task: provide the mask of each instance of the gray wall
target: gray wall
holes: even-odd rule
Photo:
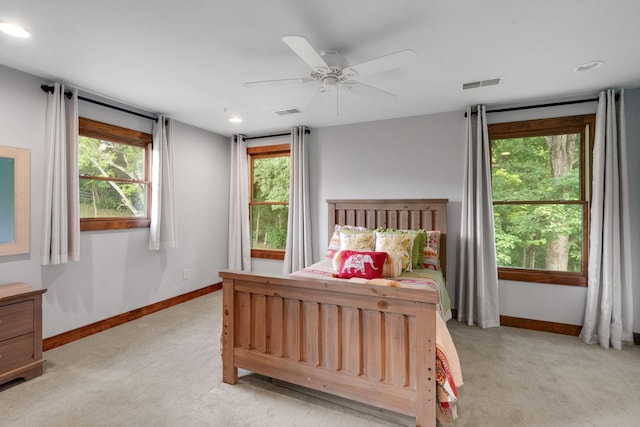
[[[40,84],[49,82],[28,74],[0,66],[0,128],[2,132],[2,145],[30,149],[31,155],[31,255],[0,257],[0,283],[20,281],[47,288],[43,301],[43,317],[44,337],[48,337],[209,285],[219,281],[218,272],[227,267],[229,147],[228,138],[177,122],[174,128],[175,186],[177,205],[178,248],[161,251],[147,250],[148,229],[81,232],[81,262],[57,266],[39,266],[39,260],[45,153],[46,94],[40,89]],[[81,102],[79,106],[81,114],[99,120],[149,131],[150,121]],[[190,269],[190,279],[182,280],[184,268]]]

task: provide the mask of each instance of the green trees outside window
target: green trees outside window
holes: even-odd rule
[[[258,147],[247,149],[250,159],[251,181],[250,210],[252,233],[252,256],[257,257],[281,259],[285,251],[287,234],[290,179],[290,162],[289,145],[273,145],[275,146]]]
[[[592,116],[577,116],[572,117],[490,125],[492,190],[497,261],[501,278],[564,284],[586,284],[588,220],[587,180],[589,144],[593,125]]]
[[[146,217],[146,202],[147,198],[145,180],[145,149],[140,147],[116,143],[99,139],[82,136],[79,139],[80,205],[80,218],[103,217]]]
[[[80,117],[79,122],[78,157],[79,183],[80,230],[85,231],[150,227],[150,207],[152,134],[146,133]]]
[[[494,210],[495,229],[498,265],[508,267],[580,272],[582,267],[582,208],[580,204],[580,146],[579,135],[573,134],[496,140],[492,141],[492,186],[495,205]],[[562,150],[564,154],[558,155],[557,150]]]

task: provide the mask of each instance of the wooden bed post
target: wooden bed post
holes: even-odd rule
[[[436,427],[436,356],[435,352],[436,334],[436,326],[433,320],[437,314],[435,312],[435,307],[433,304],[417,303],[416,312],[416,330],[421,332],[420,338],[416,339],[417,355],[416,365],[414,368],[418,374],[416,377],[416,427]]]
[[[234,385],[238,382],[238,370],[235,364],[234,357],[235,338],[234,321],[234,298],[235,288],[233,279],[223,278],[223,313],[222,348],[223,370],[223,382]]]

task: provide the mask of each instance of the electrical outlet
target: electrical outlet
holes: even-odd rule
[[[183,268],[183,280],[188,280],[190,277],[190,270],[185,268],[184,270]]]

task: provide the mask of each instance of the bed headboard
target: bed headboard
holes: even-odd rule
[[[361,226],[373,229],[380,227],[399,229],[412,229],[437,230],[441,231],[440,250],[439,254],[441,267],[444,275],[446,271],[446,224],[448,199],[379,199],[377,200],[327,200],[328,206],[328,235],[330,239],[336,225],[348,225]]]

